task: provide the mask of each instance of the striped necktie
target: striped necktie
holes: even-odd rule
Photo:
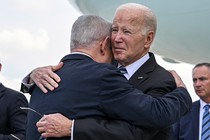
[[[204,108],[205,110],[203,115],[202,130],[201,136],[201,140],[210,140],[210,115],[209,111],[210,105],[205,105]]]
[[[122,74],[126,74],[127,72],[126,68],[122,66],[121,66],[118,68]]]

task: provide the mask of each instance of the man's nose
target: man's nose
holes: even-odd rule
[[[121,36],[122,38],[122,34],[119,30],[114,36],[113,34],[114,40],[115,41],[121,41],[122,40]]]
[[[194,83],[194,86],[198,87],[199,86],[200,86],[202,82],[200,80],[196,80]]]

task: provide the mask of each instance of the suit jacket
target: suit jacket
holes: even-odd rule
[[[154,140],[168,140],[172,130],[168,128],[160,131],[155,135],[151,135],[154,134],[155,130],[150,130],[143,128],[137,128],[134,126],[130,126],[127,122],[108,120],[103,120],[88,118],[87,120],[85,119],[76,120],[74,124],[75,125],[74,132],[74,140],[82,140],[84,134],[87,138],[88,135],[92,140],[97,140],[97,135],[96,137],[93,133],[100,134],[104,139],[105,140],[112,137],[114,139],[124,140],[132,139],[141,140],[151,139],[151,137],[154,137]],[[176,85],[173,77],[170,72],[169,72],[159,65],[158,65],[156,61],[153,53],[149,53],[150,57],[132,76],[129,80],[130,85],[131,84],[136,88],[143,91],[146,94],[148,94],[154,97],[160,97],[173,90],[176,88]],[[148,133],[150,137],[147,137]],[[145,135],[145,136],[142,136],[142,134]],[[106,126],[102,125],[106,124]],[[83,135],[79,135],[82,133]],[[90,137],[93,136],[94,135],[94,137]],[[94,127],[93,129],[91,128]]]
[[[36,86],[32,92],[29,106],[42,114],[49,114],[58,112],[71,119],[77,119],[87,117],[95,116],[126,120],[137,126],[144,126],[150,128],[162,128],[171,124],[180,118],[180,115],[186,114],[189,110],[191,106],[191,97],[185,88],[178,88],[162,98],[156,99],[144,94],[143,92],[136,89],[128,83],[125,77],[121,74],[117,68],[112,65],[97,63],[87,56],[79,54],[71,54],[64,57],[61,61],[63,61],[64,65],[62,69],[56,72],[62,80],[58,88],[52,92],[45,94]],[[40,116],[30,111],[28,114],[27,135],[27,139],[33,140],[37,140],[40,134],[37,132],[36,123],[40,118]],[[65,140],[70,138],[61,138]]]
[[[25,96],[22,94],[18,92],[11,89],[7,88],[0,83],[0,139],[3,140],[12,140],[16,139],[10,134],[12,134],[22,140],[25,140],[25,133],[26,125],[27,111],[19,109],[21,108],[19,107],[28,107],[28,102]]]
[[[176,84],[174,79],[170,72],[169,72],[159,65],[158,65],[156,61],[153,53],[149,53],[150,57],[145,63],[136,71],[129,81],[132,85],[138,89],[143,91],[146,94],[148,94],[154,97],[161,97],[176,88]],[[172,129],[173,128],[169,127],[168,128],[161,130],[151,139],[154,140],[173,140],[173,139],[172,135],[171,137]],[[139,80],[138,76],[139,77],[143,77],[143,78]]]
[[[199,138],[199,116],[200,104],[199,100],[197,101],[195,101],[192,106],[192,110],[186,115],[180,119],[180,121],[175,124],[174,127],[174,132],[176,140],[198,140]]]

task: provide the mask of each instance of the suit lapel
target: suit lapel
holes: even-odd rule
[[[193,128],[194,140],[198,140],[199,138],[199,116],[200,104],[199,100],[195,102],[194,105],[192,112],[193,112],[192,117]]]
[[[133,87],[136,87],[147,79],[148,79],[149,75],[152,71],[154,71],[156,64],[157,64],[154,56],[152,53],[149,53],[150,57],[137,71],[133,74],[129,80],[129,83],[133,85],[135,86]]]

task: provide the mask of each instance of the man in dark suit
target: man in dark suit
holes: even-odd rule
[[[126,79],[115,66],[106,63],[111,63],[112,57],[109,37],[111,24],[99,17],[91,15],[83,15],[76,20],[72,28],[71,39],[71,51],[72,53],[66,56],[61,60],[64,64],[63,68],[56,72],[60,76],[62,80],[59,87],[53,91],[45,94],[37,87],[34,88],[32,92],[29,106],[42,114],[49,114],[58,112],[70,119],[77,119],[91,116],[100,117],[106,117],[114,119],[121,119],[129,122],[137,126],[143,126],[147,128],[164,128],[177,120],[189,110],[191,106],[191,99],[185,88],[184,82],[183,84],[180,78],[177,83],[178,88],[171,92],[169,94],[157,99],[145,94],[141,91],[135,89],[128,83]],[[32,112],[28,112],[27,139],[34,140],[39,138],[39,132],[46,133],[41,130],[37,131],[36,124],[40,117]],[[99,33],[97,32],[103,29],[107,32],[104,33]],[[60,139],[71,139],[68,137],[64,137]],[[154,135],[151,132],[149,136]],[[179,78],[176,75],[175,78]]]
[[[157,64],[155,58],[153,54],[149,52],[150,47],[154,39],[156,31],[156,18],[152,11],[148,8],[142,5],[134,4],[126,4],[122,5],[118,8],[114,17],[112,29],[112,42],[114,57],[119,62],[116,67],[125,66],[128,72],[124,75],[129,81],[135,87],[141,90],[146,94],[149,94],[154,97],[160,97],[176,88],[174,80],[171,74],[163,68]],[[138,128],[131,126],[126,122],[110,120],[101,120],[90,118],[85,119],[81,119],[74,122],[74,140],[88,139],[96,139],[100,138],[105,140],[110,138],[123,140],[124,139],[133,139],[138,138],[139,133]],[[42,85],[41,89],[46,92],[45,86],[51,90],[52,90],[58,86],[57,83],[51,83],[46,86],[45,81],[50,81],[44,77],[39,77],[35,74],[36,79],[34,80],[38,85]],[[170,133],[169,134],[170,129],[164,129],[154,136],[154,140],[168,140]],[[44,74],[50,76],[59,82],[60,78],[52,73],[50,74]],[[43,83],[41,79],[45,79]],[[41,70],[42,72],[47,73],[45,70],[45,72]],[[133,20],[133,23],[129,22]]]
[[[25,140],[26,119],[27,115],[27,111],[19,109],[21,108],[19,107],[26,107],[28,106],[28,102],[25,96],[22,94],[18,92],[13,90],[6,87],[0,82],[0,140],[12,140],[16,139],[20,140]],[[0,63],[0,72],[2,65],[0,61]]]
[[[112,30],[112,42],[114,58],[118,61],[118,66],[122,65],[125,66],[129,73],[124,75],[135,88],[141,89],[144,93],[149,94],[149,92],[152,92],[151,96],[156,97],[162,96],[176,87],[172,75],[163,68],[156,63],[153,53],[149,53],[150,48],[155,36],[157,23],[156,18],[152,11],[148,8],[142,5],[136,4],[125,4],[118,7],[115,14],[113,21]],[[111,121],[101,121],[100,125],[97,120],[95,124],[93,119],[85,122],[79,121],[76,120],[74,124],[74,140],[81,139],[82,135],[78,135],[82,133],[89,136],[93,136],[93,132],[99,135],[105,139],[112,136],[114,134],[119,136],[119,139],[126,139],[127,134],[133,139],[138,138],[138,134],[134,132],[127,127],[122,128],[122,122],[117,128],[115,123],[113,122],[115,126],[114,128]],[[170,128],[161,130],[158,134],[154,136],[153,140],[168,140],[170,136]],[[93,125],[89,125],[88,123],[92,124],[94,123],[95,131],[89,131]],[[121,129],[127,129],[127,131],[127,132],[131,131],[131,134],[135,134],[132,136],[129,133],[120,133],[126,131]],[[110,124],[109,128],[101,126],[106,123]]]
[[[196,94],[199,96],[200,100],[194,102],[191,110],[188,114],[181,118],[179,122],[174,125],[174,132],[176,139],[177,140],[204,140],[201,138],[202,130],[202,117],[204,113],[204,106],[206,105],[210,105],[210,63],[200,63],[196,65],[195,66],[192,71],[193,84]],[[208,123],[208,131],[206,131],[207,136],[205,140],[210,139],[210,126]]]

